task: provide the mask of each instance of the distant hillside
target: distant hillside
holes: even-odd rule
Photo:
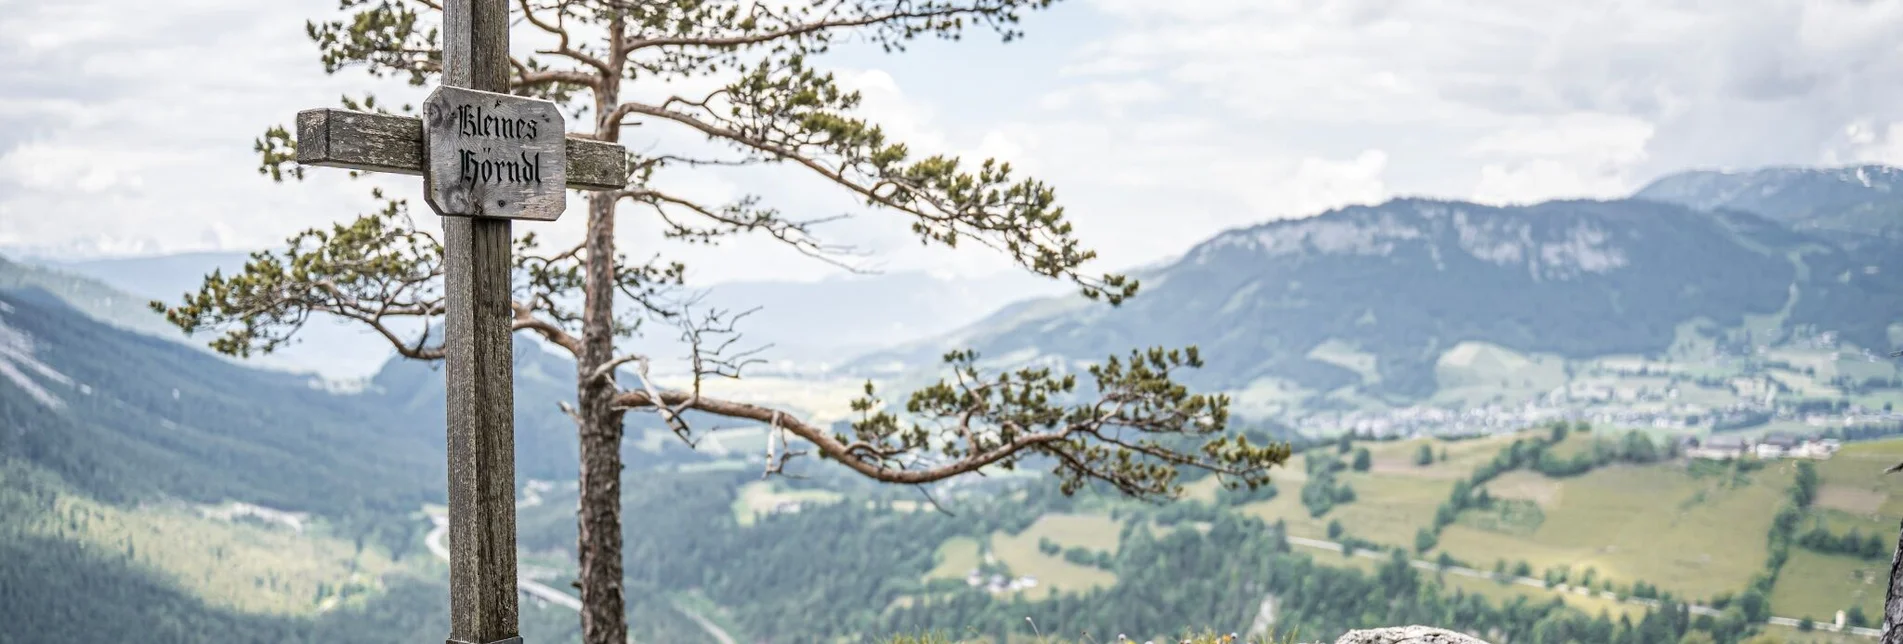
[[[443,502],[444,466],[441,373],[419,363],[393,363],[380,381],[389,388],[342,395],[314,387],[309,377],[251,368],[169,340],[139,334],[91,318],[54,293],[38,288],[0,289],[0,517],[0,617],[19,632],[53,641],[113,641],[136,637],[155,642],[240,641],[325,641],[398,642],[443,632],[441,568],[423,551],[420,506]],[[519,477],[574,477],[574,428],[555,408],[548,384],[551,357],[525,341],[518,441]],[[561,607],[524,606],[524,624],[550,641],[575,641],[573,613]],[[678,447],[657,454],[632,448],[631,468],[674,457],[705,459]],[[574,368],[556,365],[556,379]]]
[[[1420,400],[1438,389],[1434,366],[1444,353],[1467,340],[1568,357],[1658,353],[1671,346],[1681,325],[1701,318],[1725,329],[1738,327],[1748,315],[1771,316],[1784,328],[1812,324],[1860,347],[1888,349],[1890,323],[1903,321],[1903,256],[1892,243],[1848,248],[1753,214],[1730,210],[1705,211],[1649,200],[1567,201],[1509,208],[1422,199],[1398,199],[1380,205],[1345,208],[1302,219],[1271,222],[1223,233],[1193,248],[1175,263],[1142,276],[1143,291],[1120,309],[1064,297],[1015,304],[960,332],[898,350],[874,353],[854,363],[858,370],[930,363],[947,347],[969,346],[994,359],[1088,361],[1135,346],[1199,344],[1210,366],[1190,377],[1198,385],[1237,391],[1272,378],[1322,393],[1348,386],[1391,401]]]
[[[942,278],[918,271],[867,275],[842,275],[814,282],[739,281],[710,286],[697,306],[736,312],[758,309],[740,324],[746,347],[768,347],[760,357],[788,366],[807,368],[836,364],[842,357],[942,334],[971,323],[1002,304],[1022,298],[1066,291],[1062,284],[1020,272],[977,278]],[[183,293],[197,289],[208,272],[240,272],[248,258],[248,253],[214,252],[66,261],[46,259],[35,262],[48,268],[17,264],[22,270],[35,271],[37,283],[60,293],[54,286],[90,279],[142,298],[176,301]],[[306,325],[295,344],[253,361],[258,366],[319,372],[331,377],[358,377],[375,373],[392,353],[380,338],[350,323],[319,316]],[[670,329],[658,329],[642,340],[652,353],[665,356],[685,351]],[[123,311],[99,311],[151,327],[143,330],[177,336],[176,330],[151,321],[158,318],[137,307]],[[104,295],[88,295],[97,301],[112,299]]]
[[[119,327],[162,338],[182,338],[184,334],[149,309],[146,299],[130,294],[103,281],[67,271],[18,262],[0,255],[0,290],[35,288],[52,294],[86,315]]]
[[[1634,194],[1636,198],[1675,203],[1702,210],[1731,209],[1759,214],[1798,228],[1869,234],[1891,237],[1903,237],[1903,169],[1878,164],[1836,168],[1780,167],[1741,172],[1696,171],[1679,173],[1660,178]]]
[[[347,413],[343,420],[328,412],[306,417],[309,421],[359,423],[358,417],[373,417],[377,426],[397,428],[423,440],[432,454],[440,455],[445,408],[441,367],[392,357],[380,338],[360,337],[355,329],[336,322],[313,322],[303,343],[290,349],[293,354],[373,352],[379,365],[362,395],[335,396],[314,390],[312,377],[270,370],[285,365],[285,360],[260,359],[234,360],[207,351],[202,338],[187,338],[147,308],[146,301],[80,274],[0,260],[0,290],[31,289],[12,294],[33,302],[33,312],[75,321],[71,328],[48,320],[40,333],[29,335],[37,347],[76,347],[99,343],[90,338],[98,334],[133,345],[121,349],[129,359],[144,360],[148,353],[188,353],[203,361],[223,363],[220,373],[242,374],[234,380],[263,382],[337,404]],[[573,423],[557,409],[557,402],[574,398],[574,362],[543,349],[538,343],[519,336],[516,342],[518,475],[523,478],[567,479],[575,477],[577,444]],[[109,279],[124,279],[129,286],[157,291],[198,281],[203,262],[243,264],[242,254],[203,254],[168,258],[109,260],[83,263],[71,270],[92,272]],[[631,466],[667,462],[708,460],[709,456],[692,452],[677,440],[655,441],[638,448],[640,432],[659,424],[651,415],[635,414],[628,419],[632,435],[628,455]],[[197,366],[154,373],[128,372],[121,375],[160,384],[201,382]],[[55,372],[63,372],[67,365],[57,358],[46,361]],[[111,485],[88,491],[110,496]],[[54,393],[58,388],[41,383],[36,385]],[[440,456],[427,459],[440,469]],[[108,422],[129,422],[114,415]],[[138,333],[112,334],[121,329]],[[0,383],[2,389],[18,383]]]
[[[208,503],[239,501],[282,509],[338,516],[363,512],[405,513],[442,496],[444,464],[438,431],[394,423],[363,397],[331,394],[311,387],[307,378],[242,367],[173,342],[136,334],[91,319],[50,293],[38,289],[0,291],[0,427],[0,452],[50,471],[87,494],[108,501],[136,501],[170,497]]]
[[[228,274],[242,269],[250,255],[240,252],[196,252],[169,255],[75,260],[44,259],[32,262],[59,270],[95,279],[119,289],[145,297],[172,299],[199,286],[205,275],[214,270],[221,270]]]
[[[140,257],[95,259],[74,261],[38,260],[39,270],[66,274],[69,279],[90,279],[132,295],[142,309],[137,312],[140,320],[156,320],[165,338],[184,338],[180,332],[144,306],[152,300],[175,302],[185,293],[197,290],[206,275],[216,270],[229,274],[242,270],[249,257],[247,253],[209,252]],[[354,379],[372,374],[392,352],[379,336],[354,324],[320,315],[309,321],[293,343],[269,355],[256,356],[245,361],[248,366],[299,372],[315,372],[329,378]],[[185,340],[195,347],[204,347],[205,341],[201,339]]]

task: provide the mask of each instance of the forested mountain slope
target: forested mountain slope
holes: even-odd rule
[[[1903,255],[1893,243],[1846,244],[1789,227],[1763,216],[1732,210],[1700,210],[1653,200],[1563,201],[1508,208],[1423,199],[1401,199],[1227,231],[1199,245],[1174,263],[1143,275],[1143,291],[1118,309],[1072,297],[1015,304],[961,333],[862,358],[855,366],[866,371],[892,364],[923,365],[947,348],[970,345],[992,359],[1089,361],[1133,345],[1200,345],[1210,365],[1190,376],[1200,386],[1238,391],[1264,379],[1281,379],[1318,392],[1350,387],[1395,402],[1424,399],[1437,391],[1434,366],[1444,353],[1467,340],[1571,358],[1661,352],[1672,344],[1681,325],[1701,318],[1718,328],[1735,328],[1748,316],[1775,316],[1786,331],[1801,324],[1836,333],[1855,346],[1888,350],[1890,325],[1903,320]]]
[[[86,493],[102,499],[128,502],[166,496],[206,503],[236,500],[289,510],[341,516],[358,511],[406,512],[442,495],[444,467],[440,443],[429,428],[396,425],[362,397],[334,394],[313,388],[306,377],[246,368],[173,342],[128,332],[91,319],[44,290],[18,290],[0,293],[0,374],[0,414],[8,431],[0,435],[0,452],[49,470]]]

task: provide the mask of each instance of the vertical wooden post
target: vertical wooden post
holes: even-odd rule
[[[447,416],[450,565],[451,643],[485,644],[519,640],[514,496],[511,298],[511,222],[507,219],[447,216],[443,217],[446,282]],[[444,85],[502,93],[509,92],[507,0],[444,0]]]

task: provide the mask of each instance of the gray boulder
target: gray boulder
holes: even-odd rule
[[[1336,640],[1334,644],[1488,644],[1471,636],[1448,630],[1417,625],[1411,626],[1370,629],[1349,631]]]

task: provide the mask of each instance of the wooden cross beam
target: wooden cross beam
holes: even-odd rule
[[[627,158],[622,146],[566,136],[563,115],[553,102],[509,96],[508,0],[443,0],[443,83],[425,101],[422,119],[330,109],[307,110],[297,116],[297,153],[300,164],[424,176],[426,201],[444,219],[445,327],[451,629],[447,644],[520,644],[517,585],[514,466],[511,277],[512,219],[553,221],[565,210],[567,189],[614,190],[626,186]]]
[[[421,176],[425,168],[422,119],[330,108],[301,111],[296,118],[297,162],[302,165],[344,168],[373,172]],[[578,190],[616,190],[626,187],[628,162],[623,146],[570,135],[565,140],[567,188]]]

